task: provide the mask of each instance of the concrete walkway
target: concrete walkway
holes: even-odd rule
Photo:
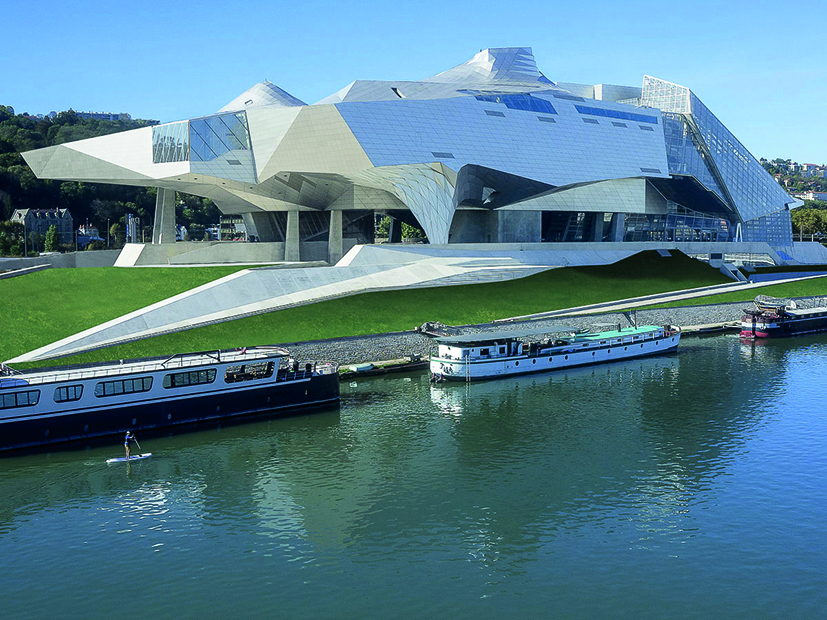
[[[827,278],[827,274],[819,274],[767,281],[747,283],[736,282],[685,290],[638,297],[552,311],[519,316],[496,320],[495,322],[506,322],[567,316],[574,316],[615,312],[630,310],[661,304],[735,292],[756,291],[756,295],[760,294],[759,289],[769,286],[821,278]]]

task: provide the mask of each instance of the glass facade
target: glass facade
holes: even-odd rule
[[[742,235],[744,241],[763,241],[768,243],[773,246],[792,246],[793,242],[791,223],[791,214],[789,210],[785,210],[743,222],[742,227]]]
[[[692,211],[670,201],[667,206],[667,214],[627,214],[625,218],[624,241],[661,241],[684,242],[697,241],[706,242],[729,241],[732,236],[733,229],[731,224],[728,220]]]
[[[245,112],[234,112],[192,120],[189,124],[190,155],[192,161],[210,161],[230,151],[250,150],[249,132]]]
[[[190,161],[210,161],[228,152],[240,150],[245,151],[250,150],[250,138],[245,112],[234,112],[152,127],[153,163],[164,163]]]
[[[708,189],[716,193],[723,202],[727,202],[726,194],[708,167],[705,155],[703,151],[693,138],[688,124],[683,116],[679,114],[664,112],[663,117],[664,135],[670,174],[693,176]]]
[[[158,163],[180,162],[189,160],[189,143],[188,122],[184,121],[162,125],[152,126],[153,162]]]
[[[735,137],[693,93],[691,99],[692,116],[727,188],[743,220],[750,220],[782,210],[791,200],[786,192]]]

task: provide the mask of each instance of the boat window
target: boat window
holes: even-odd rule
[[[0,399],[0,409],[7,409],[20,407],[33,406],[38,404],[40,392],[39,390],[32,390],[30,391],[23,391],[4,394]]]
[[[487,348],[482,349],[481,347],[480,351],[480,355],[482,356],[486,356],[490,355],[490,350]]]
[[[258,362],[241,365],[228,366],[225,372],[225,382],[230,383],[268,378],[273,375],[274,366],[274,362]]]
[[[80,399],[82,395],[83,387],[82,385],[73,385],[71,386],[59,387],[55,389],[54,397],[54,401],[59,403],[62,402],[76,401]]]
[[[501,354],[505,354],[505,347],[500,347],[499,349],[499,353]]]
[[[96,384],[95,391],[95,397],[105,397],[126,394],[136,393],[149,391],[152,386],[153,377],[139,377],[137,378],[114,381],[100,382]]]
[[[168,389],[194,385],[208,384],[214,382],[216,374],[216,369],[201,370],[170,374],[166,375],[163,380],[163,387]]]
[[[606,345],[607,343],[607,341],[600,341],[600,345]]]

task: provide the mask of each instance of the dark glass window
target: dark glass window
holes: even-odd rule
[[[586,100],[582,97],[573,95],[563,94],[554,94],[553,96],[558,99],[582,102]]]
[[[489,110],[484,110],[485,114],[489,115],[490,116],[501,117],[505,117],[505,114],[501,112],[497,111]]]
[[[537,112],[551,114],[558,114],[549,101],[527,94],[499,94],[497,95],[479,95],[475,98],[480,101],[497,103],[505,105],[508,109]]]
[[[230,383],[262,379],[272,377],[274,369],[274,362],[259,362],[240,365],[228,366],[225,372],[225,382]]]
[[[640,171],[646,173],[655,173],[659,174],[661,173],[660,169],[650,168],[646,168],[642,167],[641,166]]]
[[[627,127],[626,123],[614,121],[612,123],[613,126],[626,128]]]
[[[8,409],[38,405],[40,392],[39,390],[29,390],[3,394],[0,398],[0,409]]]
[[[585,118],[583,119],[582,119],[584,123],[595,124],[599,124],[599,121],[595,119]]]
[[[437,158],[453,159],[454,157],[453,153],[447,152],[432,152],[432,155]]]
[[[95,397],[104,397],[150,391],[152,384],[152,377],[140,377],[138,378],[103,382],[99,382],[95,388]]]
[[[216,369],[207,369],[166,375],[163,380],[163,388],[174,388],[195,385],[208,384],[214,382],[216,375]]]
[[[575,105],[575,107],[580,114],[585,114],[595,116],[599,116],[654,124],[658,124],[658,117],[649,115],[623,111],[585,106]]]
[[[640,125],[639,127],[641,130],[648,131],[650,131],[651,132],[655,130],[652,127]]]
[[[76,401],[80,399],[82,395],[83,389],[83,385],[73,385],[71,386],[57,387],[54,394],[54,402],[63,402]]]
[[[538,120],[542,122],[551,123],[556,123],[556,121],[554,118],[542,116],[538,116]]]

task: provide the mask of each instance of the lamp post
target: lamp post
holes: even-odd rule
[[[109,225],[110,220],[111,219],[107,218],[107,249],[111,248],[110,247],[110,223]]]

